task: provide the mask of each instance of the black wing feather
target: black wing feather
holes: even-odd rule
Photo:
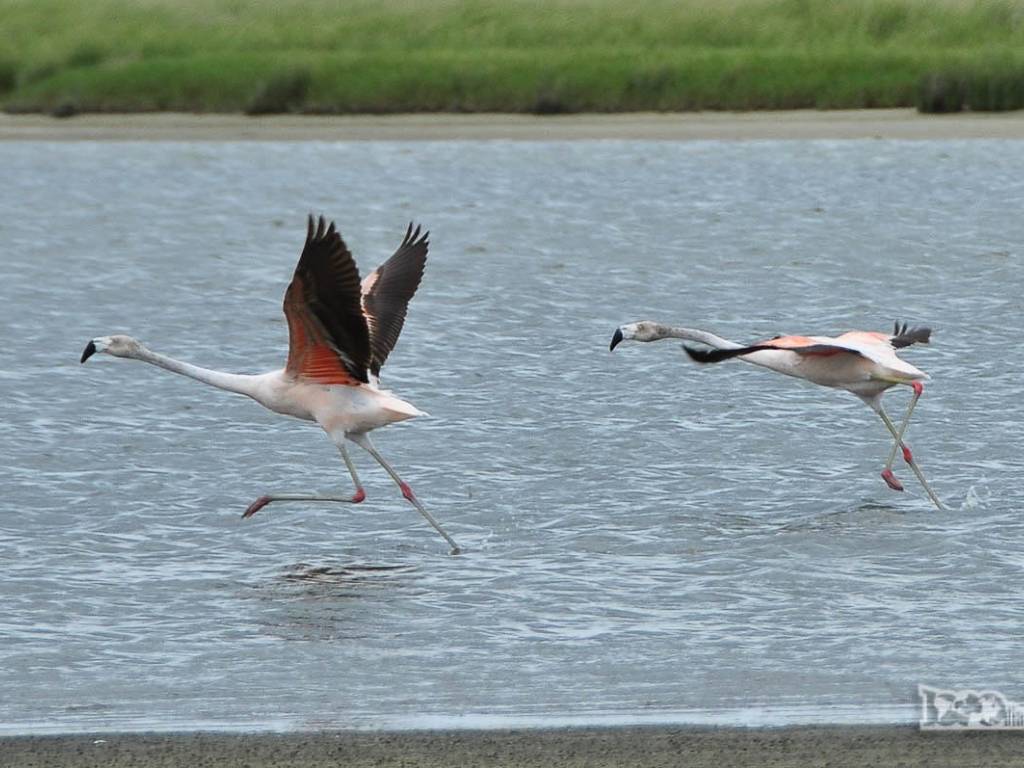
[[[735,357],[748,354],[759,351],[777,349],[776,347],[757,345],[732,349],[698,349],[683,345],[684,349],[690,358],[696,362],[701,363],[713,363],[720,362]]]
[[[371,356],[368,328],[360,306],[360,279],[357,267],[346,245],[332,222],[328,227],[322,215],[316,222],[310,214],[306,241],[294,274],[302,290],[301,298],[326,332],[332,345],[349,372],[361,382],[368,381],[367,371]]]
[[[820,343],[802,346],[776,346],[769,344],[761,344],[733,349],[697,349],[683,345],[684,349],[692,360],[701,363],[714,363],[755,352],[769,350],[786,351],[808,356],[821,355],[848,354],[858,355],[864,358],[864,353],[838,345]]]
[[[363,307],[369,329],[371,353],[370,369],[373,374],[377,375],[397,341],[403,327],[408,304],[420,284],[425,266],[429,243],[429,232],[421,232],[421,228],[410,223],[401,244],[393,255],[367,278],[368,287],[362,297]]]
[[[907,323],[901,324],[896,320],[893,334],[890,338],[890,342],[893,347],[897,349],[907,347],[917,343],[929,344],[930,340],[931,329],[927,327],[918,327],[910,328]]]

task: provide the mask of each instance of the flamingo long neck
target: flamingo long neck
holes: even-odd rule
[[[190,378],[221,389],[254,397],[256,392],[256,377],[251,375],[235,374],[204,368],[171,358],[142,347],[135,357],[140,360]]]
[[[703,343],[718,349],[740,349],[742,345],[728,340],[709,332],[697,329],[693,329],[670,326],[662,324],[655,324],[657,338],[675,338]]]

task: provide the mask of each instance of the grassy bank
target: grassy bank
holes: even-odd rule
[[[278,0],[0,0],[0,104],[10,112],[173,111],[359,113],[446,111],[556,112],[651,110],[835,108],[918,106],[930,111],[1024,107],[1024,0],[647,0],[639,5],[603,0]]]

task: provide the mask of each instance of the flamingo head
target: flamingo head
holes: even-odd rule
[[[137,356],[142,347],[141,343],[132,337],[125,335],[115,335],[93,338],[86,346],[79,361],[83,363],[95,353],[102,352],[118,357],[131,358]]]
[[[616,329],[611,341],[610,350],[614,350],[619,343],[625,340],[634,340],[644,342],[651,341],[664,337],[660,333],[658,324],[648,321],[642,321],[623,325]]]

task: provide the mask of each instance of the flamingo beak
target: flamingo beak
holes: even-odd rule
[[[621,328],[617,328],[612,338],[610,346],[610,351],[613,351],[615,348],[624,338],[622,333]]]
[[[94,342],[90,341],[86,346],[81,356],[80,363],[85,363],[89,357],[91,357],[97,350]]]

